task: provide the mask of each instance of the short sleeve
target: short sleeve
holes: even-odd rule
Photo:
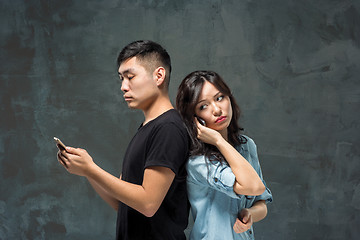
[[[154,131],[151,138],[149,138],[149,142],[147,151],[145,167],[146,168],[153,166],[160,166],[169,168],[177,175],[180,169],[184,164],[187,158],[188,152],[188,148],[187,135],[182,131],[179,128],[175,123],[169,122],[158,126]]]
[[[204,185],[214,189],[223,193],[227,195],[232,198],[239,198],[239,196],[234,192],[233,187],[235,180],[235,176],[230,168],[227,164],[223,163],[222,164],[218,161],[214,161],[206,163],[206,159],[205,156],[195,156],[190,158],[187,164],[188,181],[198,184]]]

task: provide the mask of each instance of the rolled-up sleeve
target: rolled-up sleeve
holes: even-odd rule
[[[272,202],[273,198],[272,200],[272,194],[269,188],[266,187],[265,191],[262,194],[255,197],[255,202],[261,200],[265,200],[266,203]]]
[[[265,181],[264,181],[261,168],[258,157],[256,144],[255,143],[251,138],[248,138],[247,146],[248,148],[248,156],[246,157],[249,162],[253,167],[258,174],[266,188],[264,192],[260,195],[256,196],[255,197],[254,201],[265,200],[266,203],[272,202],[273,198],[272,199],[272,194],[270,190],[267,186]],[[254,197],[248,196],[248,198],[252,198]]]
[[[208,161],[205,156],[191,156],[187,164],[188,177],[188,181],[194,184],[197,184],[209,187],[213,189],[221,192],[227,195],[232,198],[236,198],[241,199],[245,198],[251,202],[255,201],[264,200],[268,203],[273,201],[271,190],[267,187],[263,177],[258,157],[256,143],[250,138],[246,136],[247,143],[237,147],[237,149],[240,153],[252,166],[258,174],[264,184],[266,188],[264,192],[260,195],[256,196],[249,196],[239,195],[234,192],[233,187],[236,181],[235,176],[230,167],[226,162],[222,163],[218,161]]]
[[[235,181],[235,176],[232,171],[230,167],[225,163],[221,163],[217,161],[208,162],[206,165],[206,160],[204,156],[196,156],[190,158],[187,165],[188,177],[188,181],[192,182],[196,184],[200,184],[205,185],[214,189],[215,190],[222,192],[232,198],[237,198],[241,197],[234,192],[233,188]]]

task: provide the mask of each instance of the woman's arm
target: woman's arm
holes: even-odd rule
[[[252,224],[261,220],[265,218],[267,214],[267,208],[266,204],[264,200],[260,200],[260,201],[255,202],[253,206],[250,208],[246,208],[242,209],[233,227],[234,231],[238,233],[244,232],[251,228]]]
[[[265,186],[259,176],[255,170],[247,160],[228,142],[222,137],[220,133],[212,129],[205,127],[201,125],[197,122],[198,130],[198,138],[202,141],[206,143],[211,144],[217,147],[224,157],[229,164],[233,173],[234,173],[236,180],[234,187],[234,192],[238,194],[245,195],[250,195],[254,196],[262,194],[265,190]]]
[[[262,194],[265,190],[265,187],[259,176],[255,170],[247,160],[229,143],[224,139],[220,138],[215,145],[219,150],[225,158],[229,164],[235,176],[236,180],[234,186],[234,190],[237,194],[248,195],[252,195],[254,196]]]

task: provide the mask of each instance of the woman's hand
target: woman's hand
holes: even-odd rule
[[[245,209],[242,209],[239,215],[239,218],[237,218],[235,223],[233,227],[233,230],[237,233],[241,233],[246,231],[250,229],[253,223],[252,216],[250,212],[247,208],[243,208]]]
[[[209,144],[216,146],[219,140],[223,139],[223,138],[219,132],[210,128],[207,127],[200,124],[197,118],[195,116],[195,122],[197,126],[197,138],[202,141]]]
[[[62,164],[67,171],[73,174],[81,176],[87,176],[88,173],[92,166],[95,165],[92,158],[87,152],[87,151],[83,149],[77,148],[66,147],[66,150],[64,150],[58,151],[57,156],[58,161]]]

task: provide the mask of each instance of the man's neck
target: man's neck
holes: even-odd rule
[[[143,111],[145,118],[143,125],[147,124],[147,123],[161,115],[169,110],[174,108],[171,102],[170,101],[168,96],[163,96],[159,98],[147,109]]]

